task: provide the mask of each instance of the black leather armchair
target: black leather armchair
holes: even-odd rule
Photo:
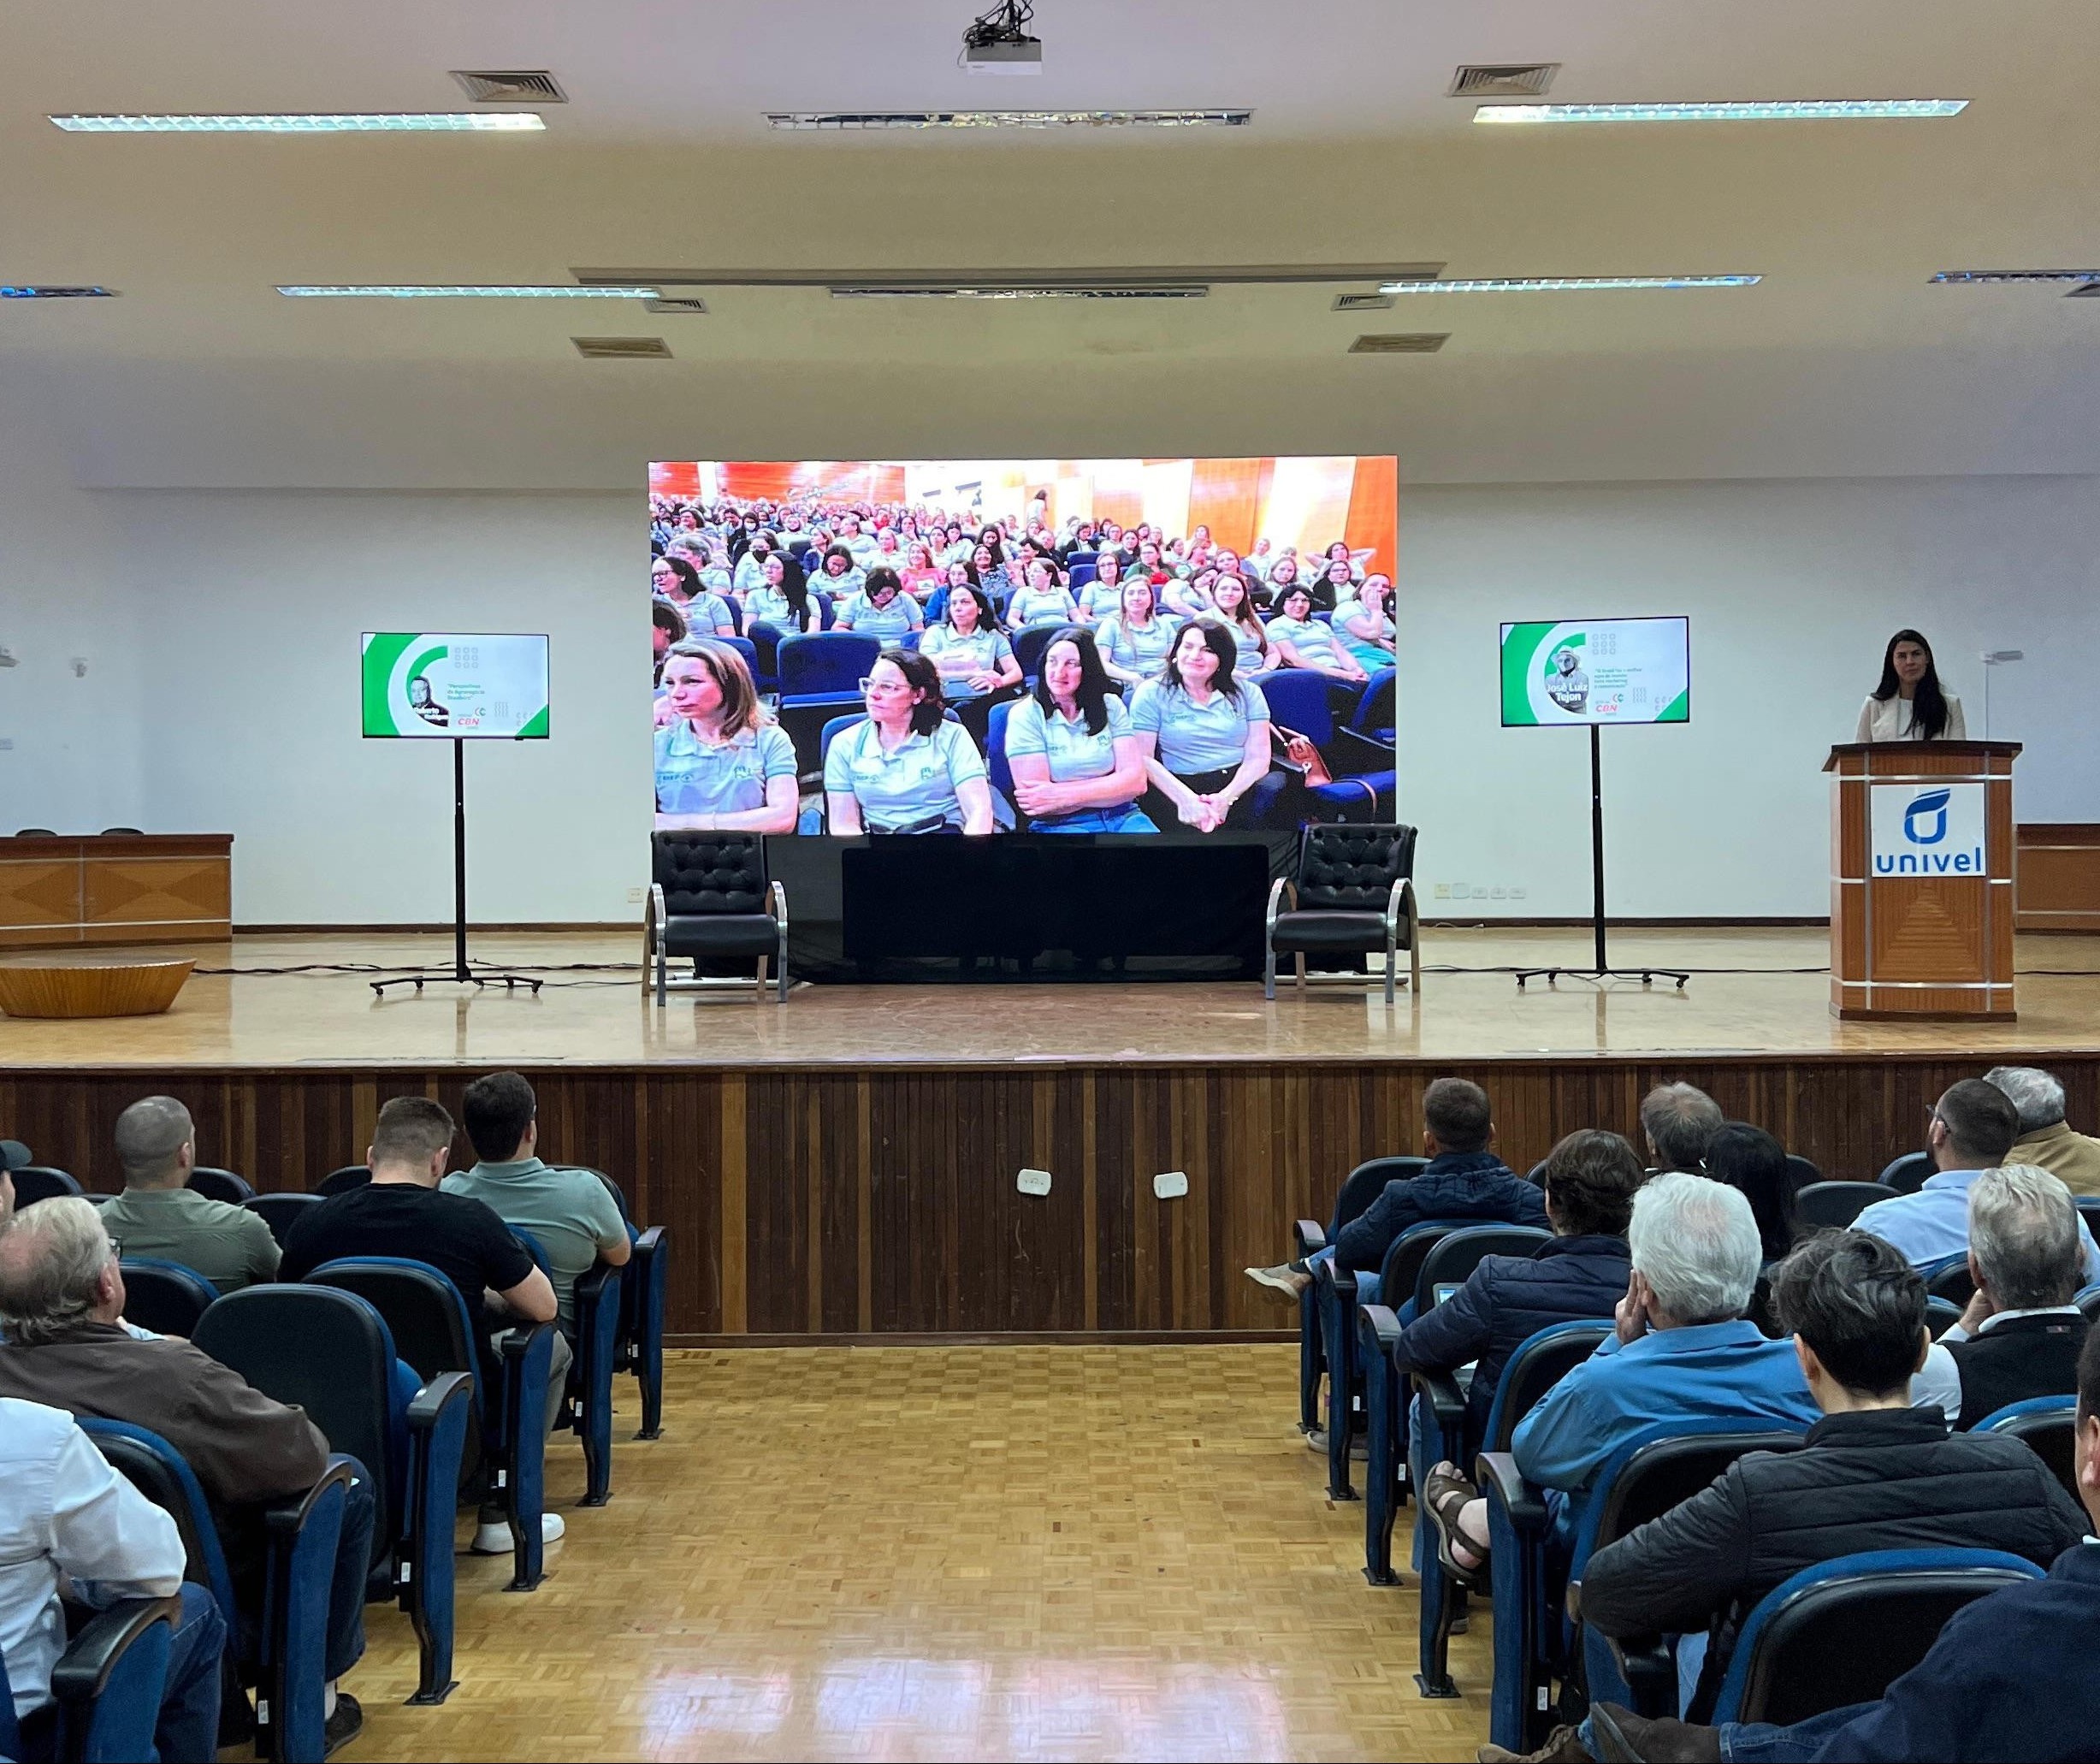
[[[1264,956],[1264,997],[1275,997],[1276,957],[1282,953],[1296,957],[1298,979],[1303,985],[1306,954],[1366,954],[1384,950],[1386,1003],[1395,1003],[1396,950],[1404,946],[1410,956],[1409,987],[1420,996],[1419,922],[1411,875],[1417,830],[1408,826],[1315,824],[1303,828],[1294,876],[1273,883],[1268,903]]]
[[[778,1000],[784,1003],[788,990],[787,964],[788,914],[784,889],[767,877],[764,840],[760,835],[685,830],[656,832],[653,838],[653,878],[644,927],[645,986],[653,973],[657,1004],[664,1004],[670,986],[695,987],[708,984],[698,974],[701,961],[719,958],[756,958],[758,968],[753,985],[763,991],[770,962]],[[668,974],[668,960],[673,956],[694,959],[694,977],[672,980]]]

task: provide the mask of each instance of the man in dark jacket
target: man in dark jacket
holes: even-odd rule
[[[2100,1332],[2088,1337],[2079,1362],[2075,1449],[2076,1479],[2086,1512],[2088,1538],[2065,1549],[2047,1578],[1999,1590],[1959,1610],[1919,1666],[1894,1682],[1878,1702],[1850,1705],[1789,1726],[1732,1723],[1716,1728],[1640,1718],[1613,1704],[1600,1704],[1593,1714],[1597,1756],[1640,1764],[1718,1764],[1724,1759],[1791,1764],[1823,1757],[1882,1764],[1883,1761],[2021,1759],[2047,1764],[2093,1758],[2100,1727],[2100,1676],[2092,1667],[2100,1647],[2100,1546],[2089,1535],[2100,1530]]]
[[[1432,1082],[1423,1095],[1423,1150],[1429,1162],[1418,1174],[1393,1181],[1364,1213],[1341,1228],[1334,1246],[1316,1254],[1334,1257],[1337,1269],[1356,1273],[1358,1303],[1378,1303],[1377,1277],[1388,1248],[1412,1226],[1435,1219],[1547,1227],[1547,1216],[1539,1188],[1511,1171],[1493,1151],[1495,1135],[1488,1098],[1481,1087],[1464,1080],[1446,1077]],[[1292,1264],[1245,1270],[1256,1282],[1294,1299],[1311,1282],[1309,1272]]]
[[[1710,1709],[1742,1619],[1760,1598],[1799,1571],[1850,1554],[1890,1549],[1980,1548],[2004,1551],[2045,1566],[2084,1538],[2087,1519],[2032,1447],[2008,1435],[1948,1434],[1939,1414],[1909,1408],[1909,1382],[1926,1348],[1925,1284],[1900,1251],[1866,1233],[1823,1233],[1792,1253],[1773,1275],[1773,1304],[1783,1329],[1791,1335],[1809,1388],[1823,1415],[1796,1453],[1752,1453],[1729,1467],[1707,1489],[1592,1556],[1581,1584],[1582,1620],[1616,1639],[1642,1632],[1680,1633],[1680,1678],[1700,1654],[1705,1660],[1688,1708],[1694,1716]]]
[[[2031,1166],[2010,1164],[1983,1174],[1970,1189],[1968,1264],[1977,1288],[1959,1323],[1941,1338],[1958,1378],[1960,1402],[1956,1427],[1967,1430],[2010,1403],[2040,1396],[2072,1394],[2087,1324],[2073,1299],[2084,1282],[2085,1264],[2074,1205],[2068,1189],[2052,1173]]]

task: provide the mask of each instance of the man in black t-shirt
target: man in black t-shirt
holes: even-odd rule
[[[440,1192],[455,1127],[447,1111],[427,1098],[401,1096],[382,1107],[367,1158],[372,1181],[306,1210],[287,1239],[278,1278],[294,1282],[334,1258],[366,1256],[401,1258],[422,1262],[442,1272],[461,1292],[471,1319],[483,1330],[500,1330],[516,1322],[544,1323],[557,1317],[557,1300],[549,1279],[494,1211],[481,1201]],[[500,1506],[484,1506],[473,1548],[476,1554],[507,1554],[512,1543]],[[547,1402],[550,1425],[558,1417],[571,1351],[557,1331]],[[559,1515],[543,1516],[544,1541],[557,1542],[565,1527]]]

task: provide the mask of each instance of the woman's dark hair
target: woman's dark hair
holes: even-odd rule
[[[829,576],[828,564],[834,558],[843,559],[848,566],[845,573],[850,573],[855,565],[851,553],[842,546],[834,545],[825,549],[821,560],[820,574]]]
[[[1275,610],[1284,617],[1291,617],[1287,609],[1289,600],[1302,595],[1307,601],[1306,614],[1308,618],[1316,607],[1316,599],[1311,588],[1301,583],[1293,583],[1287,585],[1275,595],[1274,604]]]
[[[966,571],[967,581],[973,588],[979,588],[979,577],[973,559],[956,559],[944,567],[944,583],[948,582],[948,573],[959,566]]]
[[[979,616],[976,630],[996,632],[1002,628],[995,608],[989,595],[973,582],[962,588],[949,586],[940,621],[953,629],[952,611],[959,598],[967,598],[976,606]]]
[[[1040,653],[1045,665],[1050,651],[1061,642],[1071,642],[1078,652],[1081,678],[1074,697],[1090,735],[1099,735],[1108,725],[1107,698],[1116,690],[1102,661],[1093,633],[1081,627],[1068,625],[1057,630]],[[1056,699],[1047,684],[1046,666],[1040,672],[1032,692],[1046,719],[1056,707]]]
[[[1704,1172],[1710,1178],[1737,1190],[1749,1201],[1760,1237],[1763,1259],[1769,1262],[1784,1256],[1793,1248],[1798,1232],[1795,1183],[1784,1149],[1776,1139],[1759,1127],[1742,1122],[1724,1122],[1713,1134],[1704,1157]]]
[[[1174,689],[1186,690],[1179,669],[1178,657],[1182,642],[1191,631],[1195,631],[1218,661],[1211,684],[1211,688],[1236,706],[1241,702],[1242,690],[1233,680],[1233,672],[1237,654],[1235,642],[1223,625],[1213,620],[1200,619],[1184,625],[1176,632],[1162,668],[1162,678]]]
[[[878,566],[866,571],[862,592],[871,599],[881,589],[885,587],[900,595],[903,590],[901,577],[896,571],[888,566]]]
[[[1907,628],[1894,633],[1886,647],[1880,682],[1872,695],[1876,701],[1887,701],[1900,692],[1900,683],[1895,666],[1895,651],[1899,645],[1908,642],[1924,649],[1926,660],[1925,672],[1914,691],[1911,737],[1920,739],[1939,739],[1948,723],[1947,706],[1930,644],[1920,631]]]
[[[653,626],[665,631],[673,643],[682,641],[687,636],[689,629],[679,607],[659,597],[652,601]]]
[[[1633,1197],[1647,1175],[1641,1159],[1625,1138],[1605,1130],[1584,1129],[1568,1134],[1553,1149],[1539,1172],[1547,1205],[1561,1231],[1567,1235],[1624,1235],[1630,1222]]]
[[[1102,582],[1101,571],[1105,567],[1112,567],[1115,573],[1114,579],[1103,585],[1117,586],[1122,578],[1123,562],[1120,553],[1111,549],[1103,551],[1097,554],[1096,564],[1096,580],[1097,583]]]
[[[908,685],[924,695],[912,707],[910,723],[913,734],[930,737],[944,719],[944,702],[940,673],[932,660],[914,650],[894,647],[883,648],[876,660],[895,665],[903,675]]]
[[[1855,1229],[1821,1231],[1792,1252],[1771,1276],[1772,1305],[1779,1331],[1804,1340],[1833,1378],[1848,1391],[1878,1397],[1888,1397],[1904,1388],[1920,1366],[1928,1307],[1926,1285],[1904,1253],[1878,1236]]]
[[[1006,559],[998,530],[993,527],[982,530],[976,542],[988,551],[995,566],[1003,565]]]
[[[781,591],[790,607],[796,630],[803,631],[810,623],[813,611],[809,600],[805,571],[800,559],[791,552],[784,549],[778,553],[783,567]]]
[[[666,555],[658,560],[676,574],[683,591],[691,598],[698,598],[707,590],[695,566],[683,557]]]

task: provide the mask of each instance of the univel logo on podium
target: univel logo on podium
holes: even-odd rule
[[[1979,784],[1958,784],[1920,789],[1917,784],[1871,785],[1871,861],[1875,876],[1981,876],[1986,873],[1985,854],[1985,787]]]

